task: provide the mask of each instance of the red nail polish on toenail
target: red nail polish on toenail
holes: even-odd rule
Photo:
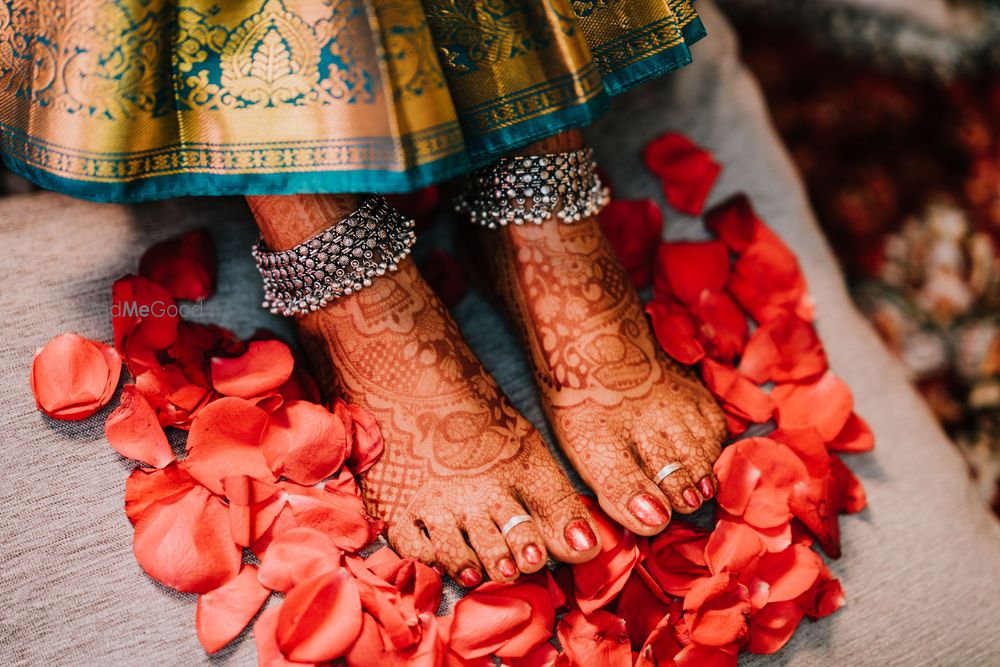
[[[537,565],[542,561],[543,555],[540,549],[534,544],[528,544],[522,551],[524,559],[531,565]]]
[[[566,527],[564,532],[566,540],[575,551],[587,551],[596,545],[596,537],[588,524],[583,519],[578,519],[570,522]]]
[[[515,577],[518,572],[516,565],[510,558],[504,557],[499,560],[497,564],[498,569],[501,574],[506,577]]]
[[[648,526],[659,526],[665,524],[670,519],[670,514],[656,498],[648,494],[639,494],[631,499],[628,505],[629,510],[644,524]]]
[[[704,477],[699,484],[699,487],[705,499],[710,499],[714,496],[715,490],[712,480],[708,477]]]
[[[459,572],[459,579],[465,587],[473,587],[477,585],[481,582],[481,574],[474,568],[468,567]]]
[[[699,496],[697,491],[693,488],[687,488],[682,494],[687,504],[693,508],[697,508],[701,505],[701,500]]]

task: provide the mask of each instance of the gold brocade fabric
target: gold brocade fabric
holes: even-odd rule
[[[704,32],[688,0],[228,0],[3,0],[0,4],[0,148],[7,166],[44,186],[95,200],[131,200],[194,194],[240,194],[409,190],[465,172],[534,139],[589,122],[607,106],[609,95],[689,61],[688,44]]]

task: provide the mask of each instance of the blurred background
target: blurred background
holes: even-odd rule
[[[953,441],[964,453],[983,500],[1000,515],[1000,0],[719,0],[739,32],[743,59],[759,80],[777,130],[798,167],[820,221],[840,261],[858,305],[905,366]],[[34,186],[0,168],[0,195],[25,192]]]

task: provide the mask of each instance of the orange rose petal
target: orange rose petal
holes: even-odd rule
[[[738,662],[737,655],[737,648],[733,646],[720,647],[704,646],[696,644],[691,644],[684,647],[674,658],[676,667],[736,667]]]
[[[733,415],[729,412],[725,412],[725,417],[727,430],[731,437],[734,437],[740,435],[745,432],[751,423],[750,421]]]
[[[340,549],[352,553],[356,552],[372,541],[381,530],[381,523],[373,520],[366,513],[363,501],[356,496],[344,494],[329,490],[299,485],[289,482],[282,482],[278,484],[287,492],[288,507],[296,525],[313,528],[329,535]]]
[[[852,413],[853,397],[848,386],[829,370],[818,379],[806,383],[783,384],[776,385],[770,394],[776,406],[776,415],[779,426],[783,428],[790,428],[814,426],[826,442],[834,440],[844,427]]]
[[[841,583],[831,575],[829,571],[824,565],[817,580],[812,589],[805,593],[796,601],[808,617],[814,620],[824,617],[833,613],[843,606],[846,602]]]
[[[190,474],[216,494],[222,495],[224,491],[222,480],[226,477],[236,475],[247,475],[254,478],[271,482],[277,479],[268,466],[259,446],[260,441],[267,419],[267,413],[243,398],[225,397],[214,401],[202,409],[192,423],[186,446],[188,454],[185,463]]]
[[[385,664],[391,665],[395,662],[389,653],[379,624],[371,614],[362,611],[361,629],[353,644],[348,648],[343,657],[345,664],[349,667],[366,667]]]
[[[175,459],[166,436],[153,410],[134,384],[124,385],[120,398],[119,406],[108,417],[105,423],[105,435],[112,447],[121,455],[161,469]]]
[[[210,368],[210,357],[221,354],[234,355],[242,353],[245,349],[245,344],[230,331],[217,325],[192,322],[182,320],[178,326],[176,342],[166,350],[189,381],[205,389],[211,389]]]
[[[643,160],[650,171],[660,178],[664,194],[668,202],[677,210],[696,216],[702,211],[706,198],[722,168],[712,157],[711,153],[681,134],[669,132],[645,144],[643,152]]]
[[[589,614],[603,607],[621,591],[641,557],[636,538],[634,534],[616,524],[599,509],[595,501],[587,497],[581,497],[592,513],[598,529],[602,549],[591,561],[571,565],[577,603],[583,612]]]
[[[53,418],[65,420],[79,420],[91,416],[109,402],[117,386],[122,366],[120,357],[111,347],[71,333],[60,335],[53,339],[34,355],[30,377],[30,383],[38,409]]]
[[[805,465],[810,476],[817,479],[823,478],[830,472],[830,455],[819,431],[814,427],[807,427],[779,428],[769,434],[769,438],[786,446],[794,452]]]
[[[705,560],[711,573],[732,572],[741,573],[752,568],[766,552],[766,547],[755,529],[742,522],[720,519],[708,539],[705,551]]]
[[[717,292],[721,291],[725,285],[729,269],[729,254],[725,245],[718,241],[684,242],[662,243],[657,250],[654,281],[657,294],[671,295],[690,307],[697,304],[704,291]]]
[[[200,642],[209,654],[215,653],[243,631],[270,595],[271,591],[259,583],[257,577],[257,567],[246,564],[236,577],[220,587],[199,596],[196,607],[196,631]]]
[[[651,541],[649,551],[642,564],[655,583],[670,595],[681,596],[685,595],[694,581],[709,574],[705,559],[705,549],[709,534],[703,530],[678,521],[672,521],[666,530]]]
[[[200,408],[207,404],[213,394],[211,390],[192,383],[176,365],[148,369],[136,375],[135,382],[137,388],[156,413],[161,427],[172,426],[183,429],[188,429],[192,420]]]
[[[294,662],[286,658],[282,653],[277,642],[276,634],[281,606],[272,606],[263,611],[254,624],[253,631],[257,653],[258,667],[317,667],[315,662]]]
[[[679,362],[686,365],[694,364],[705,356],[705,350],[698,339],[694,323],[689,312],[684,308],[675,304],[669,304],[656,300],[646,302],[645,311],[650,318],[657,341],[666,353]]]
[[[396,650],[407,650],[420,641],[420,626],[418,620],[419,615],[413,595],[404,595],[402,588],[410,588],[414,581],[416,568],[413,560],[399,560],[386,569],[384,574],[378,574],[369,568],[367,561],[349,556],[346,560],[347,569],[355,576],[363,607],[377,619],[382,629],[382,634]]]
[[[229,581],[238,574],[241,562],[241,549],[233,542],[230,534],[228,512],[224,503],[202,486],[194,486],[182,495],[163,499],[153,503],[140,514],[135,524],[133,548],[137,562],[153,578],[165,585],[181,592],[206,593]]]
[[[772,398],[736,369],[707,358],[702,360],[702,376],[706,385],[723,403],[724,410],[732,412],[739,418],[755,423],[764,423],[770,420],[775,408]]]
[[[684,598],[684,618],[692,640],[698,644],[719,647],[726,646],[742,639],[747,633],[747,619],[751,612],[750,596],[747,587],[739,582],[738,574],[725,572],[698,580]]]
[[[346,409],[351,418],[352,445],[347,465],[354,474],[359,474],[365,472],[381,457],[384,447],[384,441],[381,430],[374,416],[361,406],[354,404],[346,404]]]
[[[152,504],[164,499],[185,494],[198,484],[183,467],[172,462],[161,469],[135,468],[126,480],[125,489],[125,514],[133,525],[145,510]]]
[[[279,340],[257,340],[250,343],[242,355],[235,357],[213,357],[211,361],[211,377],[214,388],[224,395],[248,398],[266,393],[279,387],[289,380],[294,366],[294,360],[289,347]]]
[[[588,616],[578,610],[569,612],[560,621],[557,627],[557,634],[570,665],[600,665],[604,667],[631,667],[632,659],[629,636],[623,619],[604,610],[598,610]]]
[[[793,545],[781,552],[764,554],[757,563],[755,575],[769,585],[768,603],[794,600],[810,589],[815,583],[823,566],[819,556],[813,549],[799,545]]]
[[[362,621],[362,610],[357,584],[347,570],[341,566],[297,584],[287,595],[280,609],[275,636],[282,653],[290,660],[301,662],[326,662],[340,658],[360,634]]]
[[[525,627],[492,653],[501,658],[522,657],[546,642],[552,635],[556,615],[551,596],[547,587],[536,583],[520,580],[510,583],[488,582],[480,586],[468,596],[494,594],[521,600],[528,604],[531,611],[529,622]]]
[[[348,445],[344,425],[340,418],[323,407],[306,401],[288,401],[267,416],[267,421],[260,438],[260,448],[271,470],[277,475],[286,477],[298,483],[306,485],[314,484],[332,475],[340,469],[347,455]]]
[[[748,329],[746,316],[726,293],[704,290],[690,312],[700,321],[698,328],[702,342],[708,354],[714,359],[728,363],[742,353],[748,334]]]
[[[512,667],[555,667],[559,654],[558,650],[550,643],[544,642],[536,648],[522,657],[510,658],[503,661],[502,664]]]
[[[667,614],[669,607],[650,587],[637,570],[628,580],[622,590],[614,609],[614,613],[624,619],[633,649],[641,649],[650,635],[661,621]]]
[[[813,326],[790,312],[785,312],[761,324],[750,337],[740,361],[739,370],[759,384],[767,381],[784,382],[803,381],[823,373],[828,367],[827,357]]]
[[[531,603],[521,597],[507,595],[504,590],[495,590],[484,593],[474,591],[457,602],[453,611],[454,618],[451,624],[449,646],[450,650],[467,659],[487,656],[501,650],[521,634],[527,631],[531,632],[528,642],[519,643],[526,652],[549,637],[554,619],[554,610],[550,615],[549,624],[544,631],[544,636],[538,637],[537,626],[532,624],[533,611]],[[544,589],[539,589],[542,596],[549,599]]]
[[[844,426],[834,439],[828,442],[828,448],[832,451],[851,453],[860,453],[872,450],[874,446],[874,435],[866,422],[856,414],[852,412]]]
[[[115,347],[124,358],[135,376],[140,368],[154,368],[160,365],[156,353],[172,346],[177,340],[179,320],[176,304],[169,292],[160,285],[142,276],[125,276],[114,283],[112,290],[112,319]]]
[[[223,487],[229,506],[231,532],[235,543],[248,548],[265,534],[285,505],[285,501],[278,487],[274,484],[255,479],[245,475],[234,475],[222,479]]]
[[[214,244],[208,233],[203,230],[196,230],[154,245],[146,250],[139,262],[139,273],[161,285],[175,298],[199,301],[206,299],[214,293],[217,264]]]
[[[771,654],[776,652],[786,644],[794,633],[805,614],[797,603],[793,601],[769,603],[753,615],[750,620],[750,629],[748,641],[746,648],[748,652],[758,654]]]
[[[339,568],[342,554],[329,536],[319,531],[309,528],[294,528],[283,533],[275,539],[269,547],[261,562],[258,578],[262,584],[275,591],[287,592],[298,584],[331,570]]]

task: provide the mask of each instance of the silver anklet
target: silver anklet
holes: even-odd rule
[[[584,148],[573,152],[503,158],[489,166],[473,173],[465,190],[456,200],[456,212],[468,214],[472,222],[492,229],[510,224],[541,223],[555,215],[561,222],[572,223],[599,213],[609,199],[608,189],[603,186],[597,173],[592,149]]]
[[[398,263],[409,254],[415,239],[413,220],[404,218],[382,197],[371,197],[361,204],[355,211],[329,228],[289,250],[275,252],[268,249],[262,240],[253,246],[252,252],[264,283],[265,299],[262,305],[275,314],[290,316],[315,311],[339,297],[351,294],[371,284],[372,278],[396,271]]]

